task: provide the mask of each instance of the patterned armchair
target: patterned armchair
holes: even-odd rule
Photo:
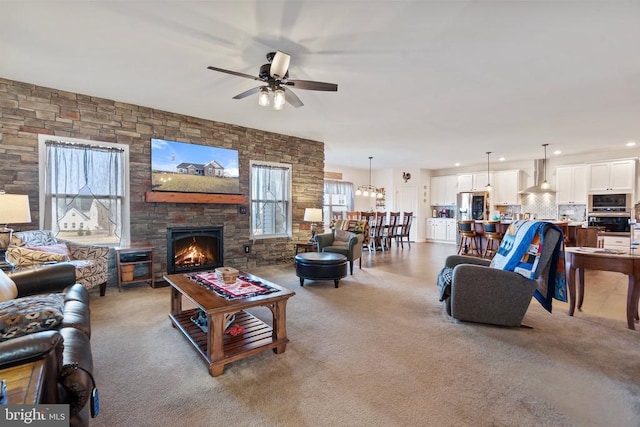
[[[11,243],[6,252],[6,260],[19,268],[41,265],[46,263],[69,262],[76,267],[76,281],[88,289],[99,286],[101,297],[105,294],[108,275],[107,263],[109,247],[96,245],[80,244],[56,238],[50,230],[32,230],[30,231],[17,232],[13,234]]]

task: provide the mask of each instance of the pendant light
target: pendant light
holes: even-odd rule
[[[490,161],[489,159],[491,152],[486,152],[487,158],[487,181],[486,188],[485,186],[486,191],[491,191],[490,174]]]
[[[382,198],[383,196],[381,192],[379,193],[377,188],[371,185],[371,162],[373,158],[372,156],[369,156],[369,181],[368,185],[362,185],[358,187],[355,193],[356,196],[360,196],[376,198]]]
[[[547,180],[546,171],[546,164],[547,158],[546,149],[549,144],[541,144],[544,148],[544,158],[543,162],[544,174],[544,180],[542,184],[541,183],[541,187],[543,190],[547,190],[551,187],[550,186]]]

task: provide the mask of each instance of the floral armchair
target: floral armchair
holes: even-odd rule
[[[6,252],[6,260],[17,267],[17,269],[51,263],[64,262],[71,262],[76,267],[76,281],[88,289],[100,286],[100,295],[104,297],[108,275],[108,257],[109,247],[96,245],[80,244],[56,238],[50,230],[32,230],[13,233],[11,243]]]

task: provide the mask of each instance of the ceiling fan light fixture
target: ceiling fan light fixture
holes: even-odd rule
[[[258,102],[260,106],[268,106],[270,105],[269,92],[268,88],[264,87],[260,90],[260,92],[258,98]]]
[[[279,88],[274,91],[273,109],[280,110],[284,107],[285,101],[285,93],[283,89]]]

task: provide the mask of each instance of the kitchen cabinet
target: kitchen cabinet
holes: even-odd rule
[[[456,242],[456,220],[448,218],[429,218],[427,221],[426,239],[428,240],[444,242]]]
[[[493,189],[492,188],[491,203],[494,205],[519,205],[520,178],[521,174],[520,170],[508,170],[495,173],[492,185]]]
[[[455,174],[448,176],[431,177],[431,206],[452,206],[456,205],[458,178]]]
[[[629,252],[630,248],[630,237],[616,236],[607,235],[598,236],[598,247],[615,250]]]
[[[435,219],[433,218],[428,218],[426,221],[426,229],[425,236],[426,240],[433,240],[434,238],[434,227],[435,227],[434,223]]]
[[[587,165],[576,165],[574,166],[564,166],[556,168],[556,200],[557,204],[587,204]]]
[[[457,221],[454,219],[447,219],[446,222],[446,241],[455,243],[456,241],[457,229]]]
[[[588,192],[591,194],[600,193],[598,194],[615,193],[633,193],[635,185],[635,160],[630,159],[588,164]]]
[[[474,192],[485,191],[486,189],[487,180],[489,179],[493,186],[493,172],[487,175],[486,171],[481,173],[465,174],[461,174],[457,176],[458,180],[457,186],[458,188],[458,192]]]

